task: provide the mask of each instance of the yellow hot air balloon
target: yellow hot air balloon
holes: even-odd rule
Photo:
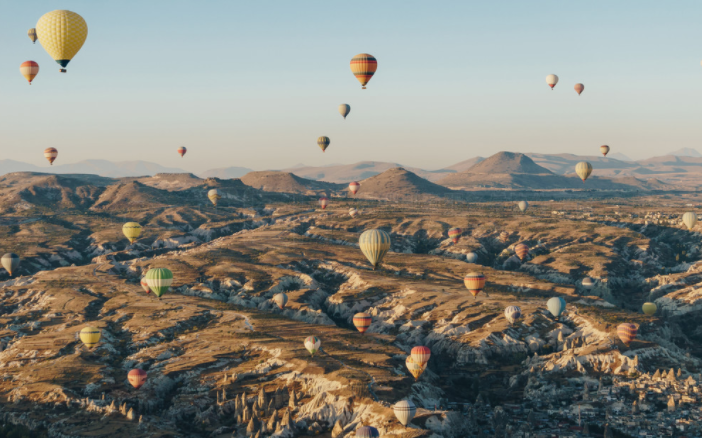
[[[329,137],[325,136],[320,136],[317,141],[318,146],[322,149],[323,153],[327,149],[330,143],[330,141]]]
[[[129,222],[124,224],[122,229],[123,233],[128,239],[132,244],[138,239],[141,234],[142,228],[139,223],[133,222]]]
[[[74,12],[66,10],[55,10],[42,16],[37,23],[36,28],[36,33],[40,43],[49,55],[63,68],[59,70],[65,74],[67,65],[82,47],[87,37],[88,31],[87,23],[80,15]]]
[[[84,327],[80,332],[80,339],[88,348],[92,348],[97,345],[101,337],[101,333],[100,329],[93,327]]]
[[[656,313],[657,309],[657,305],[651,302],[647,302],[643,304],[642,309],[645,314],[649,316],[653,315]]]
[[[359,239],[359,245],[362,252],[373,266],[374,270],[381,262],[385,255],[390,250],[391,244],[390,235],[385,231],[378,229],[371,229],[362,233]]]
[[[582,161],[584,162],[580,162],[576,165],[575,170],[576,174],[581,178],[583,182],[589,177],[593,170],[592,165],[588,162]]]

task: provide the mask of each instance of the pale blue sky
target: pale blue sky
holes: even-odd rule
[[[524,152],[596,154],[601,144],[638,159],[685,147],[698,147],[701,135],[699,106],[702,93],[702,1],[615,1],[568,2],[564,1],[437,2],[401,1],[356,2],[324,1],[187,1],[1,0],[0,5],[0,157],[44,165],[43,148],[54,145],[60,152],[57,164],[75,162],[85,158],[141,159],[196,172],[215,167],[240,166],[263,169],[375,160],[433,169],[503,150]],[[33,46],[25,34],[45,12],[61,8],[81,13],[90,27],[87,42],[63,75],[39,43]],[[349,58],[364,51],[377,57],[380,68],[364,91],[349,70]],[[42,70],[30,88],[18,71],[21,61],[37,60]],[[317,136],[328,135],[332,143],[324,155],[316,146]],[[545,83],[545,75],[555,72],[561,80],[552,93]],[[345,122],[336,110],[340,103],[349,103],[353,109]],[[586,84],[579,98],[572,87],[577,81]],[[181,144],[190,150],[183,160],[175,152]]]

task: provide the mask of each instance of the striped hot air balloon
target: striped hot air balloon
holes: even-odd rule
[[[285,307],[288,301],[288,296],[284,293],[281,292],[273,296],[272,300],[281,310]]]
[[[403,426],[407,426],[415,416],[417,409],[413,402],[409,400],[402,400],[394,405],[393,410],[395,415],[398,420]]]
[[[74,12],[66,10],[55,10],[42,16],[37,23],[36,28],[36,32],[41,45],[52,58],[63,68],[59,70],[65,74],[67,65],[82,47],[87,37],[88,29],[86,22],[80,15]]]
[[[20,262],[20,258],[17,254],[13,253],[5,253],[0,259],[0,263],[10,276],[12,276],[19,266]]]
[[[370,326],[372,322],[372,318],[370,314],[363,312],[354,315],[353,320],[354,325],[360,333],[365,333]]]
[[[637,333],[637,327],[635,324],[627,323],[622,323],[617,328],[617,333],[622,342],[628,346],[636,337]]]
[[[128,374],[127,378],[129,382],[135,389],[139,389],[145,383],[147,379],[147,374],[145,370],[139,369],[132,369]]]
[[[44,149],[44,154],[45,158],[50,162],[51,166],[57,157],[58,153],[58,152],[56,148],[51,147]]]
[[[318,202],[321,208],[322,209],[326,209],[327,206],[329,201],[328,202],[328,198],[324,197],[321,197]]]
[[[416,346],[412,348],[411,353],[412,360],[416,363],[423,365],[427,363],[431,356],[431,352],[429,348],[424,346]]]
[[[466,287],[475,299],[477,296],[483,289],[485,285],[486,281],[486,277],[481,273],[473,272],[469,272],[464,278],[464,283]]]
[[[378,229],[372,229],[363,232],[359,239],[359,245],[362,252],[372,265],[374,270],[375,270],[391,247],[390,235],[385,231]]]
[[[457,244],[463,231],[462,230],[461,228],[455,227],[448,230],[448,237],[451,238],[453,243]]]
[[[600,147],[600,152],[604,155],[602,156],[606,156],[610,150],[610,147],[607,145],[603,145],[601,146]]]
[[[582,83],[577,83],[576,85],[575,83],[574,89],[578,94],[579,95],[583,92],[585,87],[584,86]]]
[[[209,199],[213,204],[216,207],[220,198],[222,197],[218,189],[212,189],[208,191],[208,195],[207,195]]]
[[[326,149],[327,149],[330,143],[330,141],[329,137],[324,136],[320,136],[317,141],[318,146],[319,146],[324,153]]]
[[[472,252],[471,252],[467,254],[466,255],[466,261],[469,263],[476,263],[478,260],[478,256],[476,253]]]
[[[101,335],[100,329],[93,327],[86,327],[81,330],[79,335],[80,339],[86,347],[91,348],[95,347],[98,343],[100,339]]]
[[[129,222],[124,224],[122,229],[123,233],[128,239],[131,244],[133,244],[140,237],[142,230],[141,224],[134,222]]]
[[[349,184],[349,189],[352,193],[354,196],[360,189],[360,183],[359,183],[355,181]]]
[[[647,315],[650,316],[655,314],[657,310],[657,306],[655,303],[649,302],[645,302],[642,307],[642,311]]]
[[[546,77],[546,82],[550,87],[553,90],[559,79],[557,75],[553,74],[551,74]]]
[[[547,302],[547,307],[550,312],[555,318],[559,318],[560,315],[565,311],[566,307],[566,301],[561,297],[551,297]]]
[[[36,77],[39,71],[39,65],[34,61],[26,61],[21,64],[20,69],[21,74],[27,79],[30,85],[35,77]]]
[[[145,278],[152,292],[160,299],[161,296],[168,291],[173,281],[173,274],[168,268],[153,268],[148,271]]]
[[[304,342],[305,348],[309,351],[312,356],[318,351],[321,345],[321,341],[315,336],[310,336],[306,338]]]
[[[182,157],[186,154],[187,150],[187,148],[183,146],[182,146],[177,149],[178,154]]]
[[[151,290],[147,281],[146,278],[142,278],[140,282],[140,284],[142,288],[147,294],[151,292]]]
[[[693,212],[687,212],[683,214],[682,219],[683,224],[690,230],[696,225],[697,221],[697,214]]]
[[[522,243],[516,245],[514,249],[515,252],[521,261],[525,260],[529,252],[529,250],[528,246]]]
[[[345,119],[350,112],[351,108],[350,109],[350,105],[346,104],[340,104],[338,108],[339,112],[343,117]]]
[[[411,356],[407,356],[406,361],[406,367],[413,377],[417,380],[426,369],[426,364],[419,364],[414,361]]]
[[[504,313],[507,320],[512,324],[518,320],[522,315],[521,310],[518,306],[508,306],[507,308],[506,306]]]
[[[358,438],[378,438],[380,437],[379,433],[377,429],[371,426],[365,426],[358,428],[355,433],[355,437]]]
[[[373,76],[377,69],[377,60],[372,55],[363,53],[353,57],[350,63],[351,70],[355,77],[362,84],[362,89],[366,89],[367,84]]]
[[[575,170],[576,174],[581,178],[583,182],[589,177],[593,170],[592,165],[588,162],[583,161],[581,162],[580,162],[576,165]]]
[[[37,40],[37,36],[36,29],[34,28],[32,28],[28,30],[28,36],[33,43],[35,43]]]
[[[510,234],[508,232],[504,231],[499,234],[499,239],[503,242],[507,242],[509,239]]]

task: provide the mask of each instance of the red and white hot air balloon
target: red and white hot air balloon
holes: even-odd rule
[[[140,282],[140,286],[141,285],[143,289],[147,294],[151,292],[151,290],[147,281],[146,278],[142,278]]]
[[[36,62],[32,61],[26,61],[21,64],[20,69],[21,74],[26,78],[30,85],[35,77],[36,77],[39,71],[39,66]]]
[[[430,358],[431,352],[429,348],[424,346],[417,346],[412,348],[411,353],[412,360],[416,363],[420,365],[425,365]]]
[[[187,151],[187,148],[183,146],[180,146],[177,151],[182,158],[186,153]]]
[[[324,209],[327,207],[328,203],[328,198],[324,197],[321,197],[319,200],[319,204],[322,209]]]
[[[558,82],[558,76],[554,74],[551,74],[546,77],[546,81],[547,85],[549,85],[552,90],[553,90],[555,86]]]
[[[601,146],[600,147],[600,152],[604,155],[602,156],[606,156],[610,150],[610,147],[607,145],[603,145]]]
[[[56,148],[51,147],[44,149],[44,154],[45,158],[50,162],[51,166],[57,157],[58,153],[58,152]]]
[[[359,183],[355,181],[349,184],[349,189],[352,193],[354,195],[359,191],[360,187],[360,183]]]

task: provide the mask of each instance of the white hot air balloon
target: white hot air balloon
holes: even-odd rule
[[[414,417],[416,413],[416,407],[412,401],[408,400],[402,400],[394,405],[393,409],[396,416],[398,420],[402,425],[407,426],[411,421]]]
[[[472,252],[471,252],[467,254],[466,255],[466,261],[469,263],[476,263],[478,260],[478,256],[476,253]]]
[[[690,230],[696,225],[697,221],[697,217],[696,213],[692,212],[687,212],[683,214],[682,219],[683,224]]]
[[[549,74],[546,78],[546,83],[551,87],[552,91],[553,89],[558,82],[559,79],[557,75],[553,74]]]

